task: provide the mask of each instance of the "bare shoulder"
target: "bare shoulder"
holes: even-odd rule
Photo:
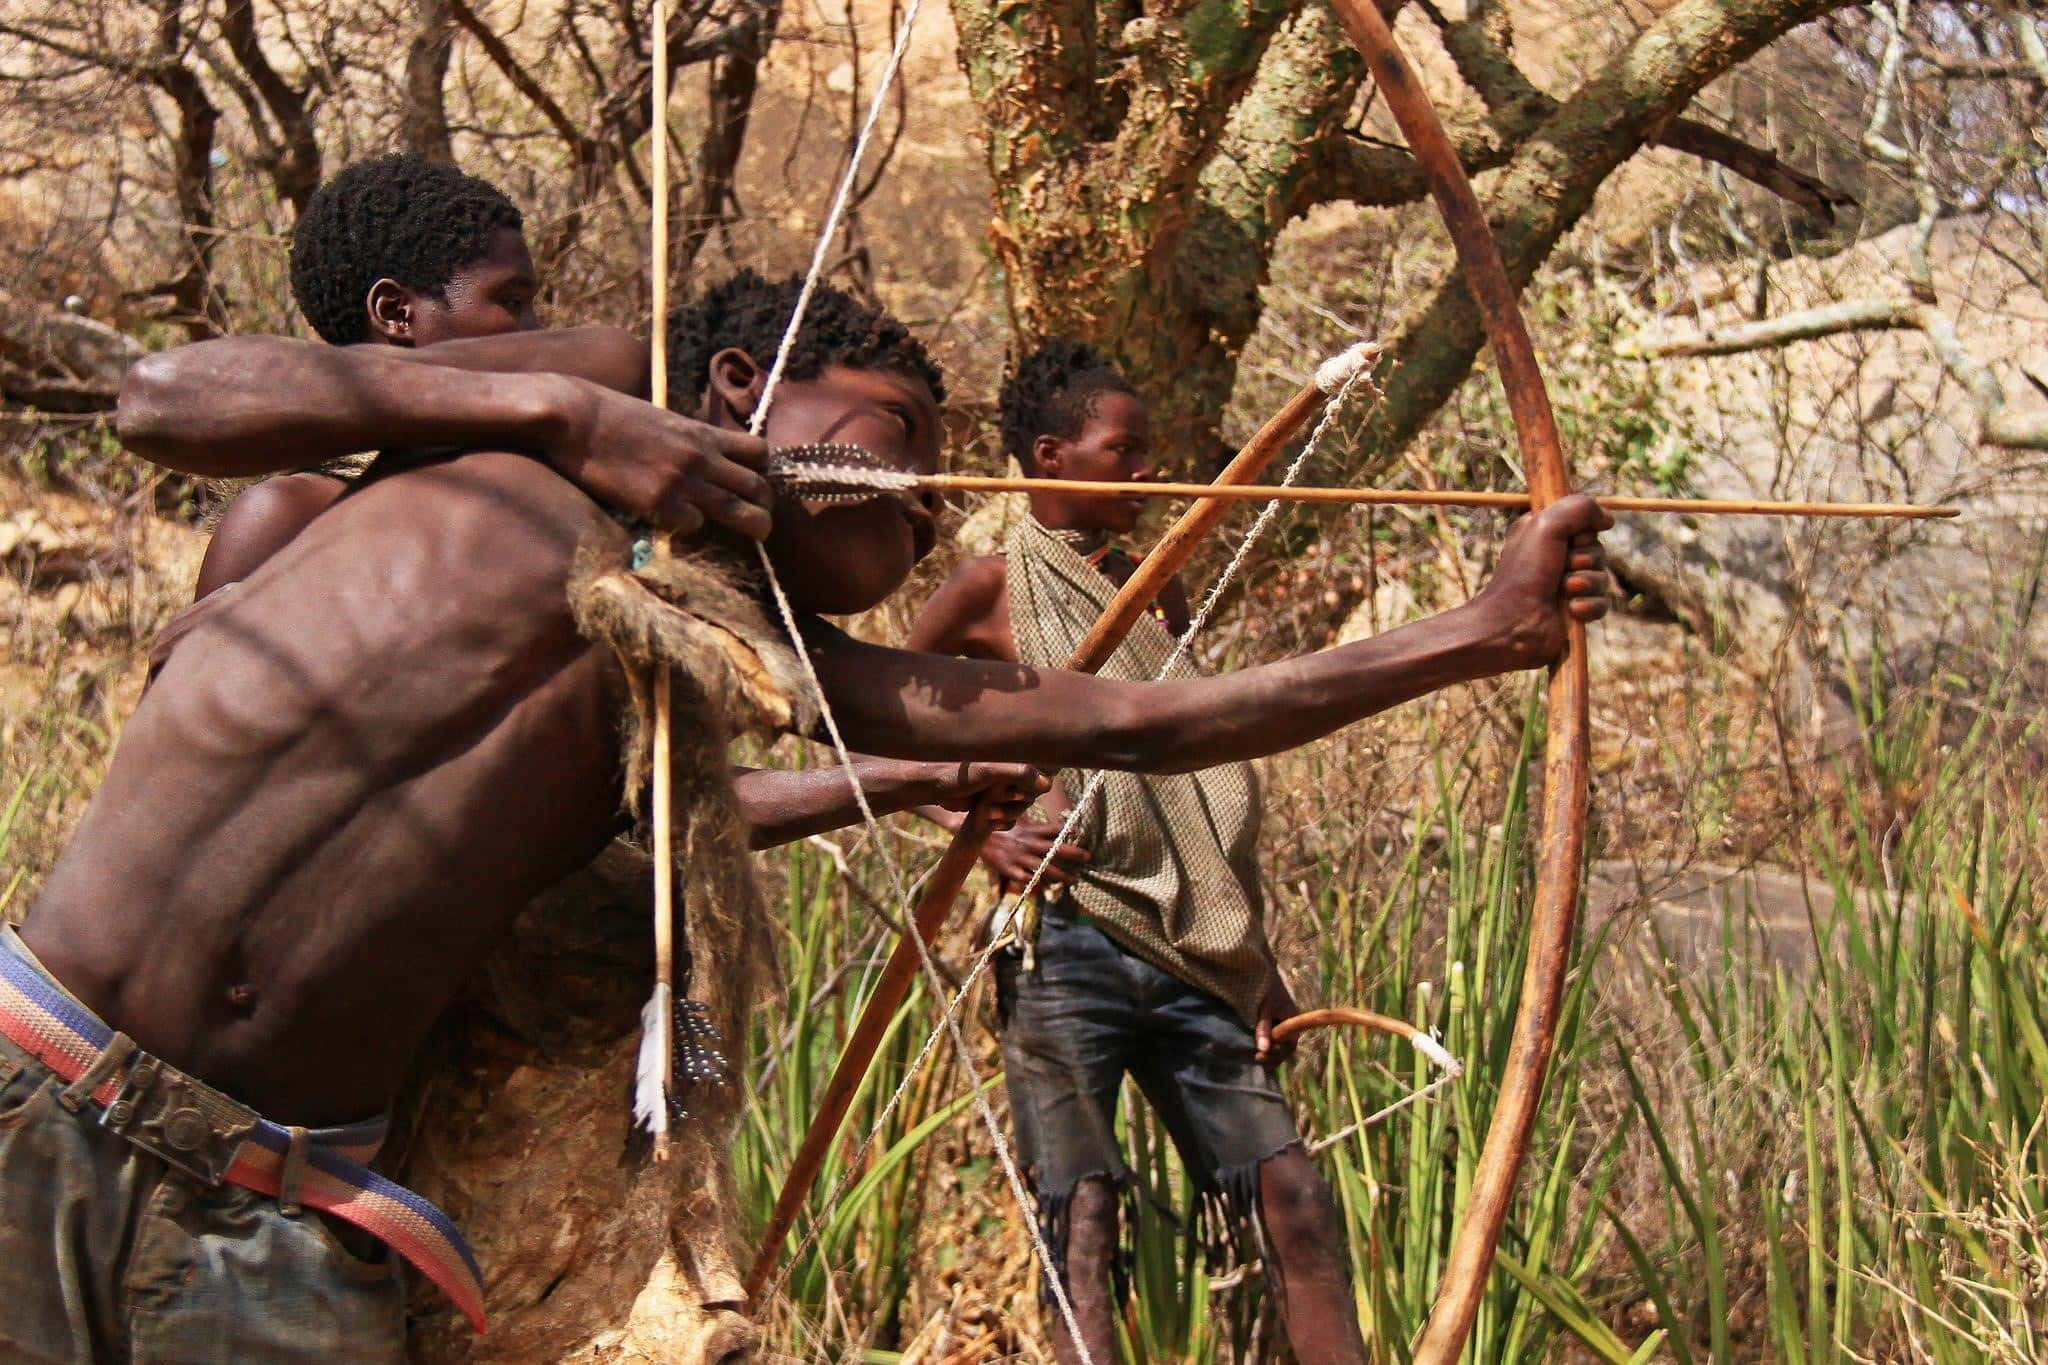
[[[477,580],[496,596],[534,591],[549,581],[560,583],[577,551],[586,546],[610,547],[623,557],[630,538],[593,500],[541,461],[518,453],[479,451],[435,461],[367,480],[302,536],[308,548],[369,561],[428,592],[437,583]]]
[[[1006,625],[1006,561],[1002,555],[989,555],[964,559],[926,602],[920,612],[905,643],[910,650],[944,654],[986,654],[992,630]]]
[[[439,459],[369,481],[350,500],[406,501],[428,499],[441,514],[460,509],[483,518],[523,520],[535,531],[615,524],[590,497],[542,460],[516,452],[479,450]]]
[[[1007,558],[1000,554],[968,557],[958,564],[939,591],[953,591],[966,600],[993,604],[1007,587]]]
[[[236,494],[224,512],[206,551],[193,595],[202,599],[223,586],[246,578],[293,539],[346,492],[348,484],[327,474],[300,472],[266,479]]]

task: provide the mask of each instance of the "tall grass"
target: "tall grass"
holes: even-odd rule
[[[1667,1082],[1654,1092],[1631,1071],[1634,1100],[1674,1190],[1687,1192],[1686,1216],[1635,1260],[1679,1361],[1767,1358],[1795,1363],[1901,1358],[1937,1362],[2038,1361],[2048,1296],[2048,1159],[2039,1137],[2048,1083],[2048,1040],[2043,1034],[2042,793],[2007,761],[2037,727],[1994,688],[1955,743],[1942,698],[1921,696],[1895,707],[1875,671],[1855,690],[1865,738],[1860,762],[1842,773],[1855,798],[1808,840],[1819,883],[1810,911],[1817,967],[1810,975],[1760,974],[1734,951],[1721,973],[1665,973],[1663,984],[1689,1040]],[[1733,1267],[1708,1255],[1715,1223],[1742,1225],[1757,1243],[1749,1266]],[[1758,1315],[1746,1341],[1732,1339],[1722,1305],[1748,1292]],[[1724,1069],[1743,1072],[1744,1086],[1718,1083]]]
[[[1740,895],[1724,899],[1706,958],[1665,942],[1655,919],[1609,919],[1583,934],[1542,1120],[1467,1359],[1482,1362],[1589,1358],[1604,1361],[2036,1361],[2048,1292],[2048,1160],[2040,1132],[2048,1085],[2048,1028],[2043,1028],[2042,797],[2022,773],[2035,725],[2007,695],[1978,696],[1964,725],[1936,693],[1892,698],[1875,670],[1853,682],[1865,747],[1838,761],[1839,802],[1792,843],[1809,862],[1808,950],[1786,960]],[[1334,1141],[1317,1154],[1346,1224],[1358,1309],[1378,1361],[1406,1362],[1466,1199],[1514,1015],[1531,878],[1529,820],[1534,714],[1497,784],[1466,780],[1475,745],[1444,750],[1400,862],[1372,884],[1339,854],[1319,855],[1289,911],[1308,916],[1324,997],[1428,1023],[1468,1065],[1450,1092]],[[859,1337],[881,1361],[915,1332],[902,1307],[940,1267],[920,1261],[933,1181],[955,1177],[913,1147],[936,1136],[971,1152],[951,1066],[920,1079],[791,1281],[789,1347],[806,1358]],[[822,991],[828,964],[875,953],[821,858],[790,854],[791,1036],[763,1089],[741,1176],[763,1211],[855,1003],[852,990]],[[1261,1303],[1261,1266],[1210,1266],[1176,1223],[1148,1208],[1138,1215],[1124,1337],[1129,1359],[1202,1361],[1268,1357],[1281,1335]],[[1345,1034],[1306,1049],[1285,1080],[1306,1137],[1339,1133],[1428,1080],[1413,1053],[1379,1036]],[[1156,1124],[1131,1094],[1122,1115],[1127,1152],[1149,1192],[1183,1210],[1191,1205],[1187,1178]],[[863,1131],[932,1021],[924,1000],[907,1004],[850,1130]]]
[[[1654,915],[1596,921],[1584,933],[1542,1119],[1468,1359],[1549,1360],[2036,1362],[2048,1308],[2048,1039],[2040,696],[2002,674],[1898,692],[1876,655],[1846,681],[1861,747],[1837,758],[1809,819],[1780,838],[1714,839],[1713,848],[1764,847],[1806,872],[1805,951],[1788,955],[1739,893],[1722,904],[1707,949],[1665,940]],[[1468,1067],[1455,1088],[1318,1152],[1344,1218],[1358,1308],[1378,1360],[1401,1363],[1432,1296],[1491,1109],[1519,979],[1529,892],[1533,713],[1509,709],[1423,737],[1427,768],[1398,778],[1394,827],[1300,830],[1274,917],[1306,930],[1321,1001],[1362,1005],[1433,1026]],[[899,1015],[812,1201],[820,1235],[795,1261],[772,1325],[776,1342],[797,1358],[892,1360],[944,1322],[973,1359],[1041,1349],[1032,1261],[945,1048],[857,1160],[853,1140],[871,1127],[934,1023],[921,987]],[[877,870],[800,844],[767,859],[779,885],[787,989],[754,1036],[754,1101],[733,1159],[754,1216],[765,1213],[888,940],[855,884],[882,886]],[[22,914],[96,781],[121,714],[148,610],[125,611],[89,651],[22,616],[11,624],[12,668],[41,671],[35,698],[0,718],[0,915]],[[1265,1307],[1260,1264],[1210,1266],[1175,1223],[1145,1206],[1134,1229],[1133,1298],[1123,1322],[1131,1359],[1210,1360],[1267,1354],[1281,1336]],[[1652,799],[1634,837],[1678,815],[1754,826],[1757,739],[1687,690],[1670,728],[1686,737],[1649,764],[1690,787],[1680,800]],[[1343,1033],[1308,1046],[1283,1080],[1308,1138],[1337,1134],[1427,1080],[1412,1052],[1383,1038]],[[1132,1165],[1160,1203],[1190,1207],[1186,1177],[1157,1126],[1133,1097],[1122,1111]],[[1342,741],[1282,772],[1275,804],[1338,789],[1359,750]],[[984,1026],[973,1031],[992,1073],[995,1048]]]

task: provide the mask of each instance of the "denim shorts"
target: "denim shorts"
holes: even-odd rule
[[[235,1185],[208,1186],[100,1124],[100,1105],[87,1099],[74,1112],[57,1101],[65,1086],[43,1064],[0,1035],[0,1362],[136,1362],[140,1365],[225,1365],[229,1362],[404,1362],[403,1292],[394,1257],[380,1247],[348,1248],[357,1231],[309,1208],[287,1217],[276,1199]]]
[[[1133,1178],[1114,1131],[1121,1081],[1129,1073],[1152,1106],[1174,1143],[1208,1214],[1225,1216],[1240,1231],[1255,1212],[1258,1165],[1301,1141],[1274,1075],[1255,1059],[1254,1033],[1222,999],[1181,981],[1118,944],[1092,921],[1062,902],[1042,906],[1034,971],[1023,971],[1020,953],[1004,952],[997,964],[1002,1049],[1017,1146],[1032,1176],[1042,1227],[1057,1258],[1064,1259],[1068,1205],[1079,1181],[1098,1177],[1129,1190]],[[1217,1225],[1209,1241],[1235,1239]]]

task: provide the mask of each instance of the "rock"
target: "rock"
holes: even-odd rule
[[[1916,331],[1840,335],[1771,352],[1656,361],[1666,408],[1693,454],[1689,490],[1701,496],[1955,502],[1963,513],[1955,522],[1853,522],[1751,517],[1625,516],[1605,540],[1616,570],[1747,672],[1783,683],[1793,713],[1825,732],[1844,718],[1832,679],[1876,654],[1907,678],[1952,666],[1958,640],[1989,650],[2004,631],[2010,647],[2038,658],[2048,654],[2048,621],[2024,609],[2048,499],[2027,484],[2017,456],[1977,444],[1977,416]],[[1982,250],[1983,221],[1944,222],[1932,247],[1938,293],[1971,352],[2004,375],[2013,401],[2035,401],[2021,361],[2048,346],[2048,306],[1999,252]],[[1794,257],[1773,267],[1774,313],[1902,291],[1909,226],[1829,258]]]
[[[1341,624],[1334,644],[1341,645],[1365,639],[1416,619],[1422,612],[1415,594],[1405,579],[1382,575],[1370,596],[1352,609]]]

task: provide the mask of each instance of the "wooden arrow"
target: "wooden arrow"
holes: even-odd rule
[[[834,465],[827,461],[811,464],[811,452],[837,447],[796,447],[776,452],[767,476],[799,497],[822,495],[835,499],[914,489],[944,492],[1053,494],[1091,498],[1196,498],[1220,501],[1285,501],[1318,504],[1527,509],[1533,504],[1530,493],[1505,491],[1352,488],[1305,485],[1244,484],[1231,486],[1151,480],[1106,481],[1010,476],[926,475]],[[1595,495],[1602,507],[1616,512],[1648,512],[1687,515],[1745,515],[1864,519],[1946,519],[1960,516],[1960,509],[1948,505],[1612,495]]]

